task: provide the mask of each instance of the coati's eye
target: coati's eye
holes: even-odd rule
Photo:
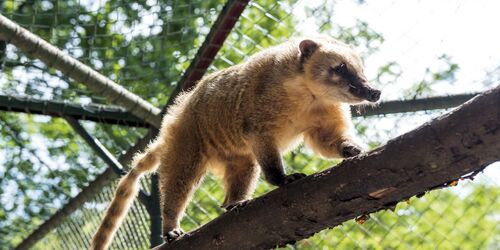
[[[347,66],[343,63],[342,63],[335,67],[330,67],[329,72],[329,73],[332,77],[334,74],[342,75],[345,75],[347,72]]]
[[[345,64],[343,63],[342,63],[336,67],[335,68],[336,73],[341,74],[345,74],[347,72],[347,68]]]

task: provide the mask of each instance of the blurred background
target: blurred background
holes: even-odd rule
[[[381,102],[478,93],[497,86],[500,79],[500,34],[498,30],[500,2],[492,0],[475,1],[471,0],[449,1],[414,0],[401,1],[327,0],[310,1],[300,0],[260,0],[249,2],[207,71],[212,72],[241,62],[258,51],[296,36],[326,34],[355,46],[364,59],[368,78],[383,91]],[[71,80],[63,74],[2,41],[0,45],[0,95],[2,99],[0,118],[0,249],[13,249],[30,236],[34,240],[28,245],[34,249],[86,249],[112,196],[118,179],[116,175],[103,180],[90,192],[81,193],[109,168],[64,119],[36,113],[27,108],[11,112],[9,98],[28,97],[42,105],[57,102],[85,109],[87,104],[111,104],[101,96],[88,90],[84,84]],[[227,1],[217,0],[63,0],[0,0],[1,13],[159,108],[164,106],[179,80],[192,61]],[[500,249],[500,163],[490,166],[473,181],[462,181],[455,187],[435,191],[399,204],[394,212],[385,211],[374,214],[363,225],[351,221],[333,229],[323,231],[286,249]],[[444,113],[446,108],[360,117],[353,117],[360,140],[367,148],[374,148]],[[101,121],[80,120],[83,128],[96,138],[116,157],[122,155],[149,131],[147,127],[127,124],[128,117],[122,117],[124,121],[111,124]],[[224,211],[220,208],[224,195],[220,180],[210,174],[198,190],[181,225],[189,231],[213,219]],[[137,199],[112,244],[112,249],[146,249],[150,247],[150,213]],[[339,162],[317,159],[309,149],[301,147],[285,156],[288,168],[309,174],[323,170]],[[261,181],[254,196],[259,196],[275,188]],[[58,212],[79,195],[81,203],[64,213]],[[142,184],[145,192],[151,192],[151,182],[148,178]],[[49,221],[52,225],[44,230],[35,231]],[[64,115],[67,110],[61,109],[58,113]]]

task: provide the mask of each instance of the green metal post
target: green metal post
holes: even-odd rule
[[[150,237],[150,241],[151,249],[163,243],[162,234],[162,221],[160,203],[160,199],[158,181],[158,176],[159,175],[155,174],[151,176],[151,192],[149,202],[149,207],[148,211],[150,215],[150,229],[151,233]]]

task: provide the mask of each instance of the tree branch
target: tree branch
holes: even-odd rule
[[[171,244],[164,244],[158,249],[267,249],[309,237],[315,233],[327,228],[335,227],[348,220],[383,209],[392,208],[400,201],[444,185],[467,174],[477,172],[493,162],[500,160],[500,86],[473,99],[454,111],[438,118],[408,133],[391,140],[387,144],[359,157],[344,161],[338,166],[305,178],[253,200],[247,205],[239,210],[227,212],[216,219]]]

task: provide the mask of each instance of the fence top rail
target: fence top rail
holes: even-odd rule
[[[0,110],[15,112],[22,112],[31,114],[50,115],[48,116],[59,117],[68,116],[78,120],[88,120],[102,123],[132,126],[143,127],[149,127],[149,125],[141,119],[132,114],[124,108],[118,106],[97,104],[93,103],[83,104],[64,101],[43,100],[27,96],[11,95],[0,95]]]

